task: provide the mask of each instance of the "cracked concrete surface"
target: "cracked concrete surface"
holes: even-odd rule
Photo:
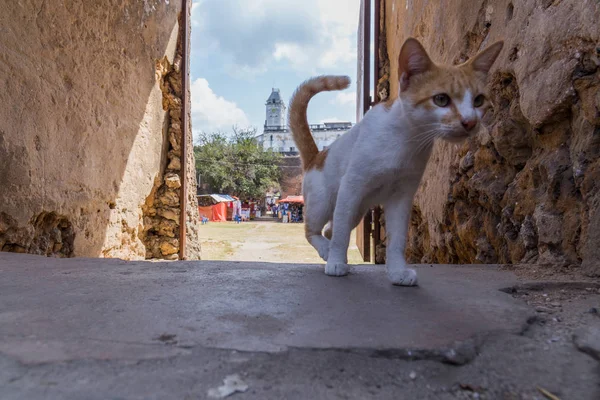
[[[131,262],[101,259],[55,259],[0,253],[0,398],[5,399],[202,399],[227,376],[238,372],[251,388],[233,397],[243,399],[367,398],[396,399],[438,399],[471,398],[506,399],[543,399],[538,386],[564,399],[597,399],[600,395],[600,363],[576,349],[571,338],[574,330],[596,322],[599,317],[587,311],[600,304],[598,287],[591,284],[561,292],[561,286],[530,288],[500,291],[518,284],[513,274],[487,266],[419,266],[420,288],[400,288],[389,285],[379,266],[358,266],[348,278],[325,277],[320,266],[219,262]],[[538,298],[552,298],[545,310],[523,297]],[[550,313],[550,303],[564,305]]]

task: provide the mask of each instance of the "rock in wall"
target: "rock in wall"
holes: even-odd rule
[[[3,88],[0,95],[0,249],[54,256],[97,256],[131,258],[145,258],[143,206],[156,181],[162,179],[167,160],[166,114],[162,106],[163,95],[155,76],[155,62],[165,57],[173,61],[177,44],[179,3],[160,0],[126,0],[50,2],[37,0],[6,2],[0,17],[0,79]]]
[[[402,43],[409,35],[420,39],[436,63],[461,63],[494,41],[504,39],[505,46],[491,72],[489,87],[494,107],[485,117],[484,126],[477,136],[460,146],[440,142],[436,144],[421,186],[415,199],[406,256],[410,262],[547,264],[557,266],[581,266],[590,275],[600,275],[599,251],[600,237],[600,47],[600,2],[587,0],[458,0],[451,2],[423,0],[388,0],[383,3],[381,24],[384,30],[380,51],[387,61],[382,64],[378,93],[380,100],[398,92],[397,60]]]

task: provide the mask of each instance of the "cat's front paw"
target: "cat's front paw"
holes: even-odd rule
[[[327,262],[326,266],[325,267],[325,274],[329,276],[343,276],[347,275],[349,271],[349,267],[348,264],[343,263]]]
[[[418,284],[416,271],[405,267],[388,267],[387,272],[389,278],[392,284],[402,286],[415,286]]]

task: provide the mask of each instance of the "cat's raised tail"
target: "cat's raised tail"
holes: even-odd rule
[[[307,118],[307,110],[309,102],[316,94],[325,91],[342,90],[348,88],[351,81],[348,76],[318,76],[310,79],[301,84],[296,90],[290,102],[288,119],[291,132],[295,142],[299,150],[304,170],[307,170],[319,152],[318,148],[312,136]]]

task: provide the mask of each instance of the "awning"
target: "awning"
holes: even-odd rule
[[[286,198],[279,200],[279,203],[302,204],[304,204],[304,201],[303,196],[287,196]]]
[[[197,197],[208,197],[212,198],[215,202],[219,203],[224,202],[232,202],[236,200],[234,197],[228,195],[220,194],[212,194],[208,195],[201,195]]]

